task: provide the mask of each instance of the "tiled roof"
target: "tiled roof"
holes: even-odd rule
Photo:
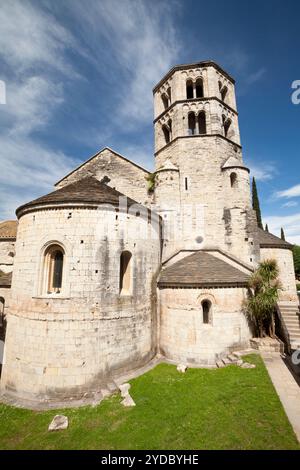
[[[110,204],[115,206],[119,206],[119,197],[125,197],[125,195],[92,177],[86,177],[52,192],[48,194],[19,207],[16,212],[17,216],[18,216],[25,210],[38,206],[49,205],[55,205],[83,203],[90,204]],[[137,202],[127,197],[127,205],[138,204]]]
[[[259,228],[258,231],[258,238],[260,246],[260,247],[265,248],[263,247],[268,248],[268,247],[292,249],[294,247],[291,244],[274,235]]]
[[[1,222],[0,223],[0,240],[3,239],[16,239],[17,230],[18,222],[15,220],[9,220]]]
[[[169,267],[162,271],[158,283],[160,287],[212,287],[247,286],[250,276],[222,260],[204,251],[199,251],[180,260]]]
[[[5,273],[0,270],[0,287],[10,287],[11,285],[12,276],[12,272],[9,273]]]
[[[228,158],[224,164],[223,163],[222,169],[235,168],[241,168],[247,170],[249,173],[249,169],[244,165],[244,163],[237,158],[232,156]]]

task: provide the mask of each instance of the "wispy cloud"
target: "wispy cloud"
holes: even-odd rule
[[[88,9],[83,2],[76,0],[72,2],[72,12],[78,22],[78,27],[81,32],[81,39],[87,38],[85,45],[104,80],[110,81],[113,88],[115,97],[114,120],[119,116],[122,126],[134,126],[148,122],[152,117],[152,108],[153,104],[151,89],[176,61],[180,48],[180,41],[176,33],[174,22],[174,12],[177,8],[177,2],[173,1],[165,2],[150,2],[139,0],[134,1],[130,0],[104,0],[100,2],[96,0],[90,0]]]
[[[280,198],[290,198],[299,197],[300,195],[300,184],[299,184],[286,189],[287,190],[278,191],[275,193],[275,197]]]
[[[165,2],[140,0],[133,1],[129,0],[89,0],[88,7],[80,0],[62,1],[59,5],[46,1],[15,0],[5,2],[1,5],[0,14],[1,33],[0,42],[1,79],[6,81],[7,89],[7,104],[1,108],[0,121],[0,158],[1,166],[0,217],[12,216],[9,212],[19,204],[50,190],[55,182],[78,163],[64,153],[53,150],[50,139],[41,140],[39,133],[41,129],[46,136],[48,127],[55,123],[55,117],[66,103],[66,83],[89,78],[85,74],[92,69],[99,82],[105,82],[110,89],[110,111],[107,115],[105,125],[91,126],[88,138],[98,144],[103,135],[109,140],[118,128],[119,134],[138,130],[152,121],[152,87],[176,60],[180,46],[173,20],[178,1]],[[122,144],[122,137],[118,136],[115,143],[121,152],[130,152],[129,158],[136,158],[143,164],[148,161],[152,151],[149,145]],[[83,128],[80,134],[82,139],[87,138],[87,129]],[[83,61],[87,66],[79,68]]]
[[[255,177],[257,181],[267,181],[271,180],[275,177],[278,172],[278,171],[274,163],[270,162],[260,162],[260,163],[249,160],[248,159],[247,164],[249,166],[251,173],[251,175]]]
[[[295,201],[289,201],[285,203],[281,206],[287,208],[294,207],[298,206],[298,203]]]
[[[280,237],[280,230],[282,226],[284,229],[286,238],[289,242],[294,243],[300,244],[300,212],[291,215],[285,216],[270,216],[264,217],[264,222],[268,223],[269,231]]]

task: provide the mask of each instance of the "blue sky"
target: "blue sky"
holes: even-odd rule
[[[0,79],[6,83],[7,104],[0,104],[0,219],[12,218],[18,205],[50,191],[54,183],[70,170],[105,146],[109,146],[149,169],[153,168],[152,88],[173,65],[210,59],[215,60],[238,80],[236,88],[244,159],[257,179],[264,220],[277,235],[283,225],[290,241],[300,243],[300,131],[300,105],[291,103],[292,81],[300,80],[299,41],[299,29],[300,5],[299,1],[215,0],[146,0],[7,0],[0,5]]]

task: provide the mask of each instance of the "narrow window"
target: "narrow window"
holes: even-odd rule
[[[193,99],[194,95],[193,97],[193,82],[190,80],[189,79],[186,83],[186,93],[187,99]]]
[[[163,125],[162,128],[164,135],[165,142],[167,145],[170,141],[170,132],[167,126],[165,125]]]
[[[230,180],[231,186],[232,188],[236,188],[238,184],[237,178],[237,174],[234,172],[230,174]]]
[[[202,98],[204,96],[203,89],[203,84],[202,79],[198,78],[200,79],[197,79],[196,84],[196,97],[198,98]]]
[[[3,328],[4,326],[4,315],[5,299],[2,297],[0,297],[0,328]]]
[[[61,292],[63,276],[64,251],[59,245],[51,245],[48,249],[45,254],[45,264],[47,279],[47,293],[59,293]]]
[[[125,251],[121,253],[120,260],[120,282],[119,286],[120,294],[123,295],[128,295],[131,293],[132,285],[132,275],[131,271],[132,259],[132,255],[129,251]]]
[[[203,300],[201,303],[202,307],[203,319],[203,323],[206,324],[210,323],[211,319],[211,302],[208,300]]]
[[[221,98],[224,103],[227,95],[228,89],[226,86],[225,86],[224,86],[221,91]]]
[[[231,124],[231,120],[228,118],[227,120],[224,115],[222,116],[223,122],[224,136],[227,137],[228,135]]]
[[[172,121],[170,118],[167,124],[169,132],[170,140],[172,140]]]
[[[170,86],[167,90],[168,100],[169,107],[171,104],[171,88]]]
[[[188,179],[189,178],[185,177],[185,189],[187,192],[188,188]]]
[[[167,109],[169,105],[168,98],[164,93],[162,96],[161,96],[164,108],[165,109]]]
[[[189,113],[188,118],[188,135],[193,135],[195,134],[196,126],[196,122],[195,115],[192,111],[192,113]]]
[[[206,120],[205,111],[204,113],[203,111],[199,113],[198,118],[198,122],[199,134],[206,134]]]

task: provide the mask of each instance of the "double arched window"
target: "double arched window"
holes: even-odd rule
[[[121,254],[120,259],[120,274],[119,287],[119,291],[121,295],[130,295],[132,292],[132,256],[131,252],[127,251],[123,251]]]
[[[64,250],[60,245],[56,244],[51,244],[46,250],[44,256],[44,288],[48,294],[60,294],[62,289],[63,278],[63,274],[64,258],[65,254]]]
[[[170,86],[167,90],[167,92],[162,94],[161,97],[165,111],[171,104],[171,90]]]
[[[186,97],[187,99],[200,98],[204,97],[203,86],[203,82],[201,78],[198,78],[195,82],[189,78],[186,82]]]
[[[199,112],[197,116],[196,116],[194,112],[190,112],[188,115],[188,135],[202,135],[207,133],[206,124],[206,116],[204,111],[200,111],[202,112]]]
[[[227,93],[228,95],[228,90],[227,86],[223,86],[221,82],[219,80],[219,90],[221,99],[224,103],[226,101]]]

